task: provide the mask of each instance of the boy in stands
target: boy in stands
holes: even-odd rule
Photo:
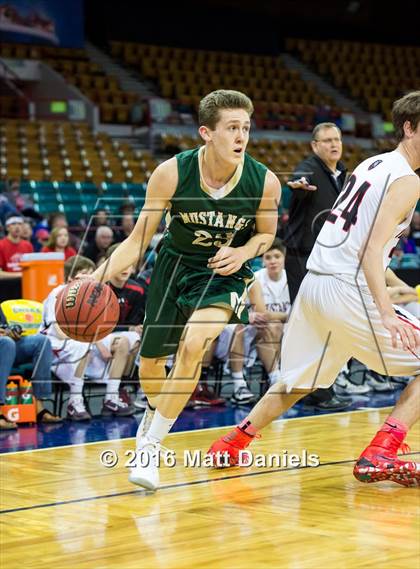
[[[65,336],[56,324],[55,309],[56,298],[64,285],[60,285],[53,290],[44,302],[43,315],[43,320],[40,331],[48,336],[51,342],[54,353],[54,357],[52,369],[59,378],[70,385],[70,396],[67,409],[67,415],[70,420],[77,421],[85,421],[92,418],[86,409],[83,398],[84,375],[106,381],[106,391],[102,411],[103,415],[130,416],[136,411],[120,399],[118,390],[123,372],[127,364],[128,346],[128,341],[115,342],[115,338],[107,337],[103,340],[94,344],[76,341]],[[75,256],[67,260],[64,265],[65,283],[71,282],[76,274],[90,274],[95,270],[95,265],[91,260],[81,256]],[[89,353],[94,350],[94,354]]]
[[[249,291],[249,302],[253,309],[249,317],[250,324],[246,326],[240,325],[230,325],[225,328],[219,338],[215,353],[218,358],[224,360],[229,357],[231,373],[234,385],[231,401],[236,404],[248,404],[254,399],[254,395],[249,389],[244,378],[244,364],[248,367],[254,363],[257,353],[268,376],[270,385],[275,383],[280,379],[279,363],[280,349],[284,326],[289,314],[291,304],[286,273],[284,269],[285,247],[277,237],[271,246],[263,255],[264,267],[255,273],[256,279]]]

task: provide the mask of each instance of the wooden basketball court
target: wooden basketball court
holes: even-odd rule
[[[176,452],[178,463],[174,468],[161,468],[161,489],[155,494],[138,489],[128,482],[125,451],[133,447],[133,439],[129,439],[6,454],[1,457],[1,565],[8,568],[65,567],[90,568],[189,568],[201,566],[215,568],[347,568],[388,566],[394,569],[419,566],[419,496],[417,488],[407,488],[391,483],[363,485],[352,477],[353,462],[387,415],[387,409],[360,411],[278,421],[267,428],[252,448],[254,453],[282,454],[283,450],[301,455],[303,449],[320,456],[321,466],[289,469],[256,467],[215,470],[197,467],[185,468],[182,463],[185,449],[206,451],[212,441],[227,428],[171,434],[164,444]],[[112,469],[100,465],[100,455],[107,448],[119,455],[119,464]],[[413,453],[419,453],[419,431],[418,427],[407,437]]]

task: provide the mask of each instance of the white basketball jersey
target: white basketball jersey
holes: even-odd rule
[[[266,267],[254,273],[261,285],[265,305],[267,310],[275,312],[280,312],[289,313],[291,305],[286,273],[284,269],[280,278],[277,282],[270,279]]]
[[[358,284],[367,285],[365,277],[359,261],[359,255],[368,239],[379,209],[390,185],[396,180],[404,176],[416,175],[406,159],[396,150],[369,158],[358,165],[340,194],[321,230],[307,263],[307,269],[322,274],[332,274],[354,283],[357,277]],[[405,220],[396,227],[394,237],[384,246],[383,257],[384,271],[388,265],[392,252],[399,240],[401,234],[410,223],[414,211],[414,207]]]

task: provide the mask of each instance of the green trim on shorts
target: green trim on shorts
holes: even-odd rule
[[[199,266],[195,269],[183,264],[182,259],[169,253],[163,248],[160,252],[153,272],[148,294],[140,355],[144,357],[152,358],[168,356],[176,353],[186,324],[193,313],[197,310],[214,306],[233,310],[229,323],[248,323],[248,311],[245,303],[248,287],[254,281],[251,271],[245,277],[234,275],[226,276],[216,275],[206,267]]]

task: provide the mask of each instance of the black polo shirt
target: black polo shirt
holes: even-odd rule
[[[309,254],[314,246],[317,236],[327,216],[343,187],[346,177],[346,169],[341,161],[336,165],[341,174],[336,179],[332,172],[318,156],[312,155],[298,164],[290,180],[294,181],[303,176],[308,180],[309,184],[317,186],[317,191],[293,190],[289,211],[289,220],[285,230],[284,241],[289,251],[295,250],[301,254]]]

